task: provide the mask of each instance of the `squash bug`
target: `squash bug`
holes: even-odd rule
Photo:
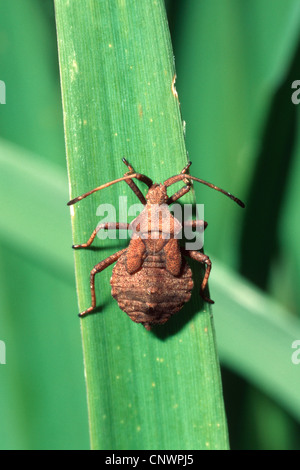
[[[95,283],[95,275],[116,262],[111,279],[112,295],[117,301],[120,307],[134,322],[142,324],[147,330],[151,330],[152,325],[165,323],[173,314],[179,311],[190,298],[193,286],[192,272],[184,257],[193,259],[205,265],[206,269],[201,286],[200,294],[206,302],[214,302],[204,294],[211,269],[211,262],[208,256],[197,250],[185,250],[180,244],[176,234],[185,227],[189,227],[195,230],[206,229],[207,223],[202,220],[191,220],[180,223],[170,212],[168,207],[191,190],[191,180],[199,182],[224,194],[241,206],[245,207],[242,201],[220,188],[208,182],[187,174],[191,161],[184,167],[180,174],[170,177],[162,184],[155,183],[147,176],[136,172],[124,157],[123,160],[129,170],[123,177],[109,182],[90,191],[70,201],[67,205],[72,205],[95,192],[122,181],[126,182],[144,206],[143,212],[130,224],[109,222],[98,225],[87,242],[83,244],[73,245],[74,249],[86,248],[90,246],[100,230],[115,230],[137,228],[134,232],[128,247],[117,252],[94,266],[90,274],[91,306],[78,315],[82,317],[92,312],[96,306]],[[167,195],[167,188],[182,180],[186,185],[170,196]],[[148,186],[148,191],[145,198],[133,179],[139,180]],[[166,218],[170,222],[166,225]]]

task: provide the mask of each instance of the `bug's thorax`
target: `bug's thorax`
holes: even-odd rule
[[[182,227],[181,223],[171,214],[169,207],[166,203],[165,199],[162,200],[165,202],[151,203],[148,201],[143,210],[136,219],[131,222],[130,227],[134,233],[133,237],[138,237],[146,241],[147,244],[149,240],[157,241],[155,240],[167,240],[173,238],[181,231]],[[160,186],[165,189],[163,185],[157,185],[159,190]]]

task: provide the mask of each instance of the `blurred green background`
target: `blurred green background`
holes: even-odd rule
[[[263,1],[169,0],[167,6],[177,71],[177,87],[183,118],[186,122],[186,139],[192,174],[227,189],[245,201],[247,208],[243,211],[226,198],[200,185],[195,186],[197,202],[205,204],[205,218],[209,224],[205,239],[205,251],[212,259],[213,267],[210,285],[221,362],[225,400],[231,445],[233,449],[299,449],[300,391],[300,366],[292,363],[292,342],[300,338],[299,306],[300,252],[300,207],[299,108],[291,102],[293,80],[300,80],[300,0],[273,0],[272,4]],[[6,104],[0,107],[0,190],[2,203],[0,214],[0,338],[6,344],[6,364],[0,364],[0,449],[87,449],[89,444],[83,364],[71,245],[71,227],[66,203],[68,196],[54,11],[52,0],[0,0],[0,79],[6,83]]]

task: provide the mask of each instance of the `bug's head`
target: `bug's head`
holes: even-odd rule
[[[162,184],[153,184],[148,191],[147,195],[146,196],[146,200],[151,204],[164,204],[167,202],[168,198],[166,187]]]

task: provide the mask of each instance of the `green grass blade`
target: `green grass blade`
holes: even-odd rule
[[[120,177],[126,171],[120,159],[125,156],[137,170],[148,175],[155,181],[161,181],[181,170],[186,163],[186,153],[179,104],[171,89],[174,72],[173,57],[163,1],[83,1],[69,2],[55,0],[64,116],[65,134],[71,197],[77,196],[108,181]],[[209,310],[201,307],[201,302],[196,291],[190,303],[163,327],[148,332],[140,325],[135,324],[120,310],[110,294],[111,267],[98,275],[96,284],[98,313],[81,320],[86,373],[91,442],[92,449],[228,449],[227,430],[212,318]],[[114,203],[118,207],[120,195],[128,196],[128,205],[138,202],[125,183],[121,183],[85,199],[72,208],[73,239],[75,243],[85,242],[99,221],[95,211],[100,203]],[[126,245],[126,241],[108,240],[94,242],[98,249],[75,252],[75,264],[79,307],[82,311],[90,304],[89,273],[95,264]],[[195,277],[199,278],[199,270],[195,268]]]
[[[67,177],[62,168],[22,148],[0,139],[0,197],[3,202],[0,217],[0,339],[6,342],[7,364],[0,366],[0,413],[1,417],[0,438],[0,449],[64,449],[85,448],[89,446],[86,403],[79,329],[72,313],[75,309],[73,257],[70,248],[71,229],[64,205],[67,198]]]
[[[21,3],[15,0],[8,2],[1,2],[0,31],[3,46],[0,51],[1,73],[1,79],[6,83],[7,105],[1,106],[0,121],[1,137],[29,150],[40,156],[62,165],[64,164],[63,154],[64,146],[60,100],[57,59],[55,40],[55,26],[52,20],[52,2],[38,2],[30,0],[25,3]],[[18,112],[22,108],[22,113]]]
[[[215,311],[215,318],[218,334],[218,345],[222,362],[252,383],[282,406],[298,420],[300,419],[300,405],[299,388],[300,384],[299,371],[299,366],[292,361],[292,355],[297,352],[291,345],[300,338],[300,323],[299,319],[290,314],[287,310],[244,278],[232,272],[217,261],[214,265],[214,275],[211,281],[211,288],[214,293],[216,302]],[[218,307],[222,304],[222,308]]]
[[[66,210],[63,206],[68,196],[67,185],[67,177],[59,166],[46,161],[39,156],[5,140],[0,138],[0,166],[1,176],[0,193],[5,201],[1,209],[0,224],[0,231],[2,239],[6,240],[31,257],[44,263],[59,267],[60,272],[68,273],[69,280],[71,271],[72,256],[68,251],[70,244],[70,228],[65,219]]]

